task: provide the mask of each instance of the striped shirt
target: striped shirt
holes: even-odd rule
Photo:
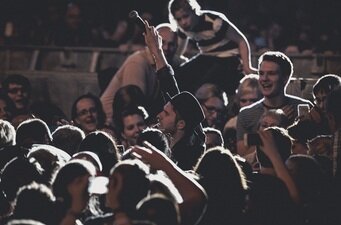
[[[179,27],[178,33],[180,38],[184,39],[189,38],[196,42],[198,48],[203,55],[207,55],[219,57],[229,57],[239,55],[238,44],[227,38],[227,31],[231,24],[224,14],[218,12],[203,10],[201,15],[199,19],[199,23],[194,27],[193,31],[185,31]]]

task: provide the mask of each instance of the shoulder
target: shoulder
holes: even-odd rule
[[[112,213],[108,213],[103,215],[98,216],[90,217],[89,218],[85,220],[84,225],[102,225],[107,223],[110,222],[114,221],[114,215]]]
[[[228,21],[226,16],[222,13],[210,10],[202,10],[202,16],[204,16],[207,21],[207,19],[216,20],[221,20]]]
[[[286,96],[288,100],[288,104],[292,105],[303,104],[307,104],[311,106],[309,107],[313,107],[313,103],[312,105],[311,101],[295,96],[291,95],[286,95]]]

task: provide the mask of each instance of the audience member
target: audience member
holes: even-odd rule
[[[96,131],[89,134],[84,138],[80,144],[78,152],[88,151],[96,153],[100,160],[103,166],[102,173],[104,176],[108,176],[111,168],[119,161],[119,157],[118,149],[116,143],[112,137],[106,133],[102,131]]]
[[[202,107],[203,111],[205,115],[205,119],[203,122],[203,126],[206,127],[206,126],[216,128],[222,130],[225,120],[224,116],[226,112],[226,108],[228,103],[227,94],[222,90],[215,84],[206,83],[201,85],[195,93],[195,96],[198,100]]]
[[[201,123],[205,118],[203,111],[199,102],[190,92],[179,92],[176,81],[174,77],[172,68],[168,63],[161,47],[162,43],[160,37],[157,33],[155,27],[149,26],[147,22],[145,22],[145,30],[146,28],[145,39],[146,43],[154,58],[156,66],[157,74],[160,84],[160,86],[164,96],[168,96],[169,101],[164,106],[162,111],[157,115],[159,125],[159,129],[171,136],[171,141],[170,143],[173,161],[174,159],[180,168],[185,170],[189,170],[193,167],[205,148],[204,144],[205,136],[203,132]]]
[[[120,117],[115,120],[117,120],[116,129],[118,134],[117,138],[120,143],[124,146],[124,149],[128,149],[131,146],[135,145],[137,139],[139,135],[142,131],[144,129],[147,127],[146,121],[149,116],[146,110],[141,106],[130,105],[123,109],[122,110],[119,116]]]
[[[32,147],[33,144],[52,144],[52,136],[50,130],[47,125],[44,121],[40,119],[34,118],[35,119],[30,119],[26,120],[19,124],[19,125],[16,131],[16,144],[20,146],[28,148]]]
[[[20,74],[12,74],[14,75],[10,75],[2,82],[2,86],[5,92],[15,105],[15,111],[13,112],[14,116],[20,115],[23,114],[28,114],[29,112],[30,100],[31,89],[31,85],[29,79],[24,76]]]
[[[205,132],[206,139],[205,141],[206,149],[209,149],[213,147],[219,147],[217,146],[224,147],[224,141],[220,130],[213,128],[209,127],[205,127],[204,129],[203,127],[204,134]]]
[[[28,219],[38,221],[45,224],[55,224],[54,211],[54,204],[55,198],[50,188],[43,184],[39,184],[34,182],[33,183],[22,186],[19,190],[16,196],[13,213],[9,222],[9,223],[13,220],[24,219]],[[34,207],[31,205],[34,204]]]
[[[157,78],[156,79],[154,60],[147,46],[144,50],[138,51],[129,56],[113,77],[108,86],[102,95],[101,98],[105,112],[107,116],[107,123],[111,123],[113,114],[112,110],[112,106],[115,99],[114,98],[119,88],[129,85],[134,85],[138,86],[146,97],[149,107],[149,112],[154,116],[160,111],[162,110],[163,99],[159,90],[159,86]],[[175,67],[185,60],[174,57],[177,48],[176,35],[169,24],[161,24],[156,28],[162,39],[162,48],[166,57],[168,62]]]
[[[199,174],[199,182],[207,192],[208,200],[208,206],[202,220],[199,224],[207,225],[212,224],[219,224],[223,221],[227,224],[245,224],[243,213],[245,207],[247,184],[241,168],[232,155],[230,151],[221,147],[215,147],[205,152],[201,157],[194,168],[195,172]]]
[[[221,86],[224,91],[229,95],[234,95],[239,82],[243,75],[240,70],[241,65],[245,74],[256,73],[255,69],[251,67],[250,51],[248,42],[244,35],[233,23],[228,20],[224,14],[215,11],[201,10],[199,3],[195,0],[171,0],[168,5],[169,15],[169,19],[172,24],[177,27],[179,48],[177,53],[183,54],[186,49],[189,40],[193,40],[198,46],[200,53],[194,57],[187,63],[181,66],[175,75],[179,84],[180,90],[185,90],[193,93],[198,87],[204,83],[213,83]]]
[[[169,145],[169,141],[166,135],[160,130],[156,128],[150,128],[148,127],[143,130],[142,131],[137,138],[136,143],[138,145],[143,146],[143,142],[146,141],[148,142],[164,153],[166,156],[171,157],[171,150]]]
[[[75,101],[72,106],[71,111],[71,118],[73,122],[87,134],[93,131],[101,129],[104,127],[105,119],[105,114],[101,103],[98,97],[90,93],[79,96]]]
[[[56,224],[65,225],[70,224],[75,224],[81,216],[86,207],[87,207],[90,196],[88,190],[89,182],[89,178],[95,176],[96,172],[96,169],[94,165],[87,161],[78,159],[73,159],[65,164],[57,173],[52,185],[52,189],[53,193],[56,198],[57,207],[57,211],[55,216],[55,220]]]
[[[39,144],[41,145],[34,146],[32,147],[27,155],[28,157],[33,159],[37,161],[43,170],[42,173],[42,178],[44,179],[44,183],[51,185],[56,173],[63,165],[69,161],[71,157],[69,154],[62,150],[47,144]]]
[[[254,74],[250,74],[245,76],[241,79],[233,101],[230,105],[228,114],[230,114],[228,119],[225,124],[223,130],[223,136],[225,141],[226,147],[234,153],[237,153],[236,138],[237,120],[240,109],[247,106],[252,104],[262,98],[262,93],[261,93],[258,81],[259,76]]]
[[[112,213],[109,213],[102,216],[91,218],[85,222],[85,225],[93,224],[116,223],[124,221],[128,221],[131,219],[138,219],[136,208],[137,203],[144,198],[148,194],[150,183],[149,179],[147,178],[148,170],[147,166],[140,161],[136,159],[133,160],[125,160],[118,163],[111,169],[109,177],[108,192],[106,195],[106,204],[110,209]]]
[[[170,199],[164,195],[160,194],[153,194],[146,197],[140,201],[137,205],[137,210],[140,215],[141,219],[151,221],[159,225],[180,225],[180,215],[178,205]]]
[[[252,149],[248,149],[243,142],[243,137],[245,133],[255,132],[258,128],[259,119],[264,112],[270,109],[282,109],[289,120],[289,124],[293,123],[298,114],[297,109],[297,104],[307,104],[312,105],[309,101],[298,97],[286,94],[286,87],[293,72],[293,65],[289,58],[281,52],[274,52],[270,51],[264,53],[259,59],[258,63],[259,71],[259,81],[260,89],[264,97],[259,101],[247,107],[245,107],[239,112],[237,123],[237,146],[238,154],[243,156],[252,152]]]
[[[174,184],[175,188],[177,188],[181,196],[182,200],[179,204],[179,208],[181,220],[181,224],[191,224],[189,225],[197,224],[200,220],[206,208],[207,204],[207,198],[206,193],[202,186],[197,183],[190,174],[185,172],[180,168],[163,153],[147,142],[145,142],[144,145],[146,147],[136,146],[130,151],[143,161],[150,165],[152,170],[160,170],[164,172]]]
[[[78,151],[80,143],[85,137],[85,133],[79,128],[75,126],[71,125],[64,125],[57,127],[57,128],[52,134],[52,145],[63,150],[69,154],[70,155],[72,155]]]

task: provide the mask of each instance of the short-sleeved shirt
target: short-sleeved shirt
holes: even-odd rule
[[[259,126],[259,121],[261,117],[267,108],[265,107],[263,103],[264,99],[262,99],[257,102],[253,103],[252,105],[248,106],[242,108],[238,115],[237,124],[237,141],[239,141],[243,139],[245,133],[252,133],[257,131]],[[294,96],[290,95],[286,95],[286,104],[281,107],[281,108],[287,105],[293,105],[296,109],[298,104],[308,104],[312,107],[312,103],[310,101]],[[297,110],[296,113],[295,117],[297,117]],[[291,123],[295,121],[289,121]]]

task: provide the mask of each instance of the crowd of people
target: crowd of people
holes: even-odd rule
[[[314,84],[310,100],[289,94],[285,91],[295,68],[290,59],[283,51],[266,51],[259,57],[257,65],[252,65],[250,58],[252,49],[246,36],[222,13],[202,9],[197,0],[170,0],[168,4],[170,23],[162,23],[154,26],[150,20],[144,19],[139,50],[130,55],[105,86],[100,95],[86,92],[73,101],[70,118],[55,104],[35,101],[31,97],[31,86],[29,78],[19,74],[10,75],[2,82],[0,96],[0,224],[15,225],[132,225],[143,224],[166,225],[334,225],[341,223],[341,146],[340,142],[341,124],[341,77],[335,74],[324,74]],[[185,54],[188,42],[198,45],[198,54],[188,59]],[[76,11],[75,5],[68,5]]]

